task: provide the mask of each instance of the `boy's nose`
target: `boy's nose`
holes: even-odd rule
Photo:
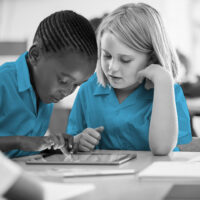
[[[64,88],[61,92],[61,94],[65,97],[73,93],[76,88],[76,86],[69,86],[71,87]]]

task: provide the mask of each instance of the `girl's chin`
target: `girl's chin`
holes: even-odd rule
[[[112,84],[110,84],[112,88],[122,90],[133,90],[137,88],[140,84],[139,83],[135,83],[131,85],[119,85],[111,83]]]

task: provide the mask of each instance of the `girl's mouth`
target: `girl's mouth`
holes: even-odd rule
[[[113,81],[119,81],[123,79],[120,77],[115,76],[111,75],[109,75],[109,78]]]

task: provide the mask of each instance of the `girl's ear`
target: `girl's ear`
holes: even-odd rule
[[[30,47],[29,52],[29,60],[32,65],[36,65],[39,59],[40,54],[37,44],[34,44]]]
[[[150,54],[149,65],[152,64],[158,64],[158,60],[156,55],[154,51]]]

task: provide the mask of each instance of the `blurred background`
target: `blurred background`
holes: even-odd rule
[[[200,137],[200,55],[200,0],[145,0],[141,1],[127,0],[33,0],[0,0],[0,64],[5,62],[14,60],[22,53],[28,50],[31,45],[36,29],[42,19],[56,11],[67,9],[73,10],[83,15],[90,20],[95,30],[102,18],[108,13],[120,5],[131,2],[143,2],[151,5],[157,9],[160,12],[165,24],[166,29],[172,42],[176,49],[181,63],[180,78],[180,82],[187,100],[188,107],[190,112],[193,135]],[[55,105],[51,121],[50,128],[50,132],[61,132],[65,131],[68,115],[73,104],[78,88],[74,93]]]

